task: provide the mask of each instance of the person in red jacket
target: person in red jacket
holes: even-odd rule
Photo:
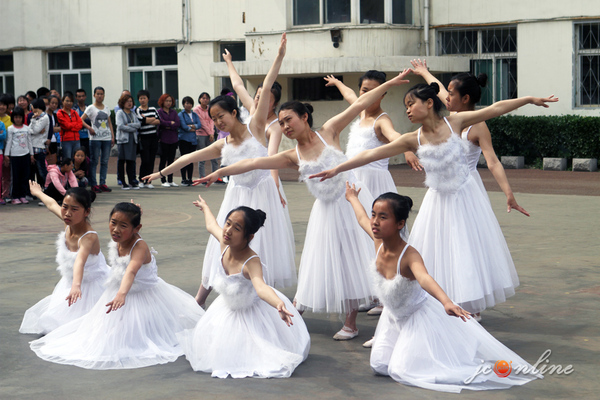
[[[82,127],[82,121],[77,111],[73,110],[74,98],[72,93],[66,93],[62,99],[63,108],[57,112],[57,119],[61,129],[60,133],[61,137],[62,157],[65,158],[72,158],[76,150],[80,147],[79,142],[79,132]]]

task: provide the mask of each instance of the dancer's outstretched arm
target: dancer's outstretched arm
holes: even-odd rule
[[[232,61],[232,56],[226,48],[222,56],[227,65],[230,79],[232,83],[233,89],[236,93],[241,101],[244,107],[252,114],[254,110],[254,101],[252,96],[248,92],[244,84],[242,79],[235,68]]]
[[[221,157],[221,151],[225,142],[225,139],[220,139],[207,147],[187,154],[180,157],[171,164],[160,171],[149,175],[142,178],[143,181],[149,183],[156,179],[163,177],[176,172],[189,164],[197,162],[215,159]]]
[[[358,98],[358,97],[354,91],[332,75],[329,75],[324,78],[327,83],[326,84],[327,87],[334,86],[339,90],[343,97],[349,104],[353,104]]]
[[[220,169],[200,179],[194,181],[193,185],[205,183],[209,186],[223,176],[236,175],[244,173],[252,170],[261,169],[267,169],[298,168],[296,155],[294,148],[272,156],[247,159],[239,161],[229,166]]]
[[[530,104],[547,108],[550,106],[546,103],[558,102],[556,101],[560,100],[552,95],[551,96],[544,98],[530,96],[513,99],[499,101],[485,108],[473,111],[466,111],[454,114],[448,117],[447,118],[455,131],[456,132],[460,132],[467,127],[489,119],[497,117],[519,108],[525,105]]]
[[[263,277],[262,266],[259,258],[253,258],[246,263],[246,268],[251,281],[259,297],[277,310],[281,319],[289,326],[294,324],[291,319],[293,316],[286,308],[284,303],[277,295],[271,287],[266,284]]]
[[[358,154],[349,160],[331,169],[309,176],[310,179],[316,178],[320,178],[320,182],[331,178],[342,172],[359,167],[380,159],[392,157],[392,156],[409,151],[416,151],[417,147],[417,132],[415,131],[401,136],[401,137],[390,143],[373,149],[366,150]]]
[[[44,193],[40,185],[36,182],[30,180],[29,183],[30,191],[32,195],[40,199],[50,212],[57,216],[59,219],[63,220],[61,212],[61,207],[56,201],[56,200],[49,196]]]

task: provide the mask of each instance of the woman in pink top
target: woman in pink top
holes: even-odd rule
[[[214,142],[214,123],[208,112],[208,105],[211,99],[209,94],[206,91],[200,94],[198,101],[198,105],[192,109],[200,118],[201,122],[201,127],[196,131],[197,145],[197,150],[203,149]],[[205,161],[198,162],[198,167],[200,178],[205,177]],[[212,171],[216,171],[219,167],[219,159],[212,159],[211,162]]]

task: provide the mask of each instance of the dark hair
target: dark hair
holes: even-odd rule
[[[241,114],[237,104],[236,100],[230,96],[224,95],[220,95],[210,101],[208,108],[209,116],[212,106],[218,106],[230,113],[233,113],[234,109],[236,112],[236,117],[239,122],[242,123]]]
[[[17,104],[19,99],[20,100],[22,98],[26,100],[28,104],[30,104],[30,100],[28,99],[26,95],[21,95],[17,97]]]
[[[113,208],[110,213],[110,217],[117,212],[121,212],[125,214],[129,217],[130,223],[135,227],[139,226],[141,221],[141,209],[136,205],[132,203],[128,202],[122,202],[116,204]]]
[[[306,114],[308,114],[307,123],[312,128],[313,121],[312,114],[314,110],[311,104],[307,103],[302,103],[298,101],[288,101],[281,105],[279,109],[278,114],[283,110],[291,110],[295,112],[299,117],[301,117]]]
[[[274,101],[273,110],[274,111],[277,105],[278,105],[281,98],[281,93],[282,89],[281,85],[277,82],[274,82],[270,90],[274,97]],[[257,88],[257,90],[263,87],[263,86],[262,82]],[[255,92],[255,96],[256,98],[256,94]]]
[[[84,188],[77,187],[73,187],[68,189],[65,194],[65,197],[70,196],[86,210],[91,210],[91,205],[94,201],[96,197],[96,193],[89,191]]]
[[[3,94],[1,95],[0,96],[0,103],[1,103],[7,106],[10,104],[14,104],[14,97],[8,94]]]
[[[198,100],[199,103],[201,99],[204,95],[208,96],[209,102],[211,98],[211,97],[207,92],[203,92],[199,95]]]
[[[30,97],[33,100],[37,98],[36,92],[32,91],[27,91],[25,95],[26,96]]]
[[[221,96],[225,96],[229,94],[227,93],[232,93],[234,92],[230,89],[231,88],[225,87],[221,90],[220,94]]]
[[[51,95],[47,97],[49,102],[49,105],[52,100],[52,99],[56,99],[58,103],[58,104],[60,108],[61,101],[59,97],[55,95]]]
[[[43,97],[49,94],[50,92],[50,90],[46,87],[41,87],[36,90],[37,97]]]
[[[138,91],[137,95],[138,101],[141,96],[145,96],[149,99],[150,99],[150,95],[149,91],[143,89]]]
[[[189,96],[185,96],[182,100],[182,105],[185,105],[187,103],[191,103],[192,107],[194,105],[194,101],[192,97]]]
[[[249,207],[243,206],[239,206],[228,213],[225,220],[227,220],[231,214],[237,211],[241,211],[244,215],[244,238],[249,240],[249,237],[255,233],[263,226],[266,219],[266,213],[259,209],[253,209]]]
[[[36,108],[45,111],[46,107],[46,105],[43,99],[41,98],[35,98],[31,103],[32,108]]]
[[[82,88],[78,88],[76,91],[76,93],[83,93],[87,95],[86,90]]]
[[[103,92],[104,93],[105,93],[105,89],[103,87],[99,86],[98,86],[94,88],[93,92],[94,96],[98,90],[102,90]]]
[[[167,98],[171,98],[172,99],[172,103],[171,108],[175,107],[175,99],[170,94],[166,93],[162,95],[161,95],[158,100],[157,102],[159,106],[160,107],[162,108]]]
[[[387,201],[390,205],[394,213],[395,218],[398,222],[403,220],[406,221],[408,217],[410,211],[413,205],[413,201],[410,197],[401,195],[392,192],[388,192],[382,194],[375,199],[372,205],[372,207],[379,201]]]
[[[25,123],[25,110],[18,106],[15,106],[10,117],[12,123],[14,124],[14,117],[17,116],[21,116],[23,120],[22,119],[22,123]]]
[[[62,98],[63,103],[64,102],[66,98],[70,98],[73,103],[75,100],[72,92],[68,91],[66,91]]]
[[[130,99],[134,99],[133,98],[130,94],[122,94],[118,101],[118,106],[123,110],[124,110],[124,106],[126,102]]]
[[[382,84],[386,82],[386,76],[385,72],[374,70],[369,70],[359,78],[358,84],[358,88],[360,89],[364,80],[373,80],[379,82],[379,84]]]
[[[65,157],[60,160],[58,164],[60,168],[61,167],[66,166],[71,164],[74,161],[71,158],[67,157]]]
[[[439,86],[437,82],[433,82],[430,84],[425,84],[421,83],[414,86],[406,93],[404,97],[404,101],[406,102],[406,98],[410,96],[420,99],[424,102],[429,99],[433,99],[433,107],[436,114],[439,115],[444,107],[442,101],[438,98],[437,94],[439,93]]]
[[[454,88],[462,97],[469,94],[469,105],[473,106],[481,100],[481,87],[485,87],[488,79],[487,74],[483,73],[479,74],[476,78],[472,73],[463,72],[453,76],[450,80],[456,82]]]
[[[85,146],[81,146],[78,148],[74,150],[76,151],[72,154],[76,154],[79,151],[83,151],[85,155],[86,154],[87,156],[87,148]]]

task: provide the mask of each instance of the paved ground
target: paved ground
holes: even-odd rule
[[[242,379],[219,380],[202,373],[194,373],[183,357],[170,364],[134,370],[110,371],[92,371],[48,363],[38,359],[28,346],[34,335],[19,335],[18,328],[25,310],[50,292],[60,277],[54,263],[56,234],[63,228],[62,222],[37,205],[0,207],[0,399],[191,399],[200,398],[247,399],[314,398],[342,399],[453,398],[457,396],[399,385],[387,377],[374,377],[369,367],[369,351],[362,348],[361,343],[373,334],[378,319],[359,314],[360,337],[344,344],[330,338],[341,325],[340,316],[306,313],[305,317],[312,339],[311,352],[306,362],[299,366],[291,378],[278,380]],[[548,375],[545,379],[505,391],[481,393],[463,391],[461,397],[498,399],[551,398],[596,398],[600,389],[597,367],[600,356],[600,273],[599,222],[600,198],[600,175],[587,173],[548,173],[544,171],[508,171],[518,201],[533,214],[529,219],[517,213],[506,214],[502,193],[490,192],[490,198],[511,250],[521,281],[517,294],[506,302],[484,313],[483,326],[497,338],[533,364],[547,349],[551,349],[550,364],[572,365],[575,372],[567,376]],[[200,282],[201,262],[208,235],[203,227],[201,214],[190,203],[201,192],[217,210],[225,188],[214,186],[210,188],[160,188],[135,192],[116,191],[100,195],[94,205],[92,220],[94,228],[99,231],[103,244],[108,240],[107,220],[110,209],[117,201],[127,201],[132,197],[144,207],[142,236],[158,251],[159,275],[167,281],[194,295]],[[302,249],[306,224],[313,200],[303,184],[286,181],[284,187],[288,197],[296,239],[297,263]],[[413,221],[425,191],[421,186],[422,176],[394,166],[393,171],[401,193],[410,195],[415,203]],[[292,298],[294,288],[282,291]],[[114,185],[116,178],[111,174],[109,184]],[[483,171],[484,181],[489,182],[487,171]]]

